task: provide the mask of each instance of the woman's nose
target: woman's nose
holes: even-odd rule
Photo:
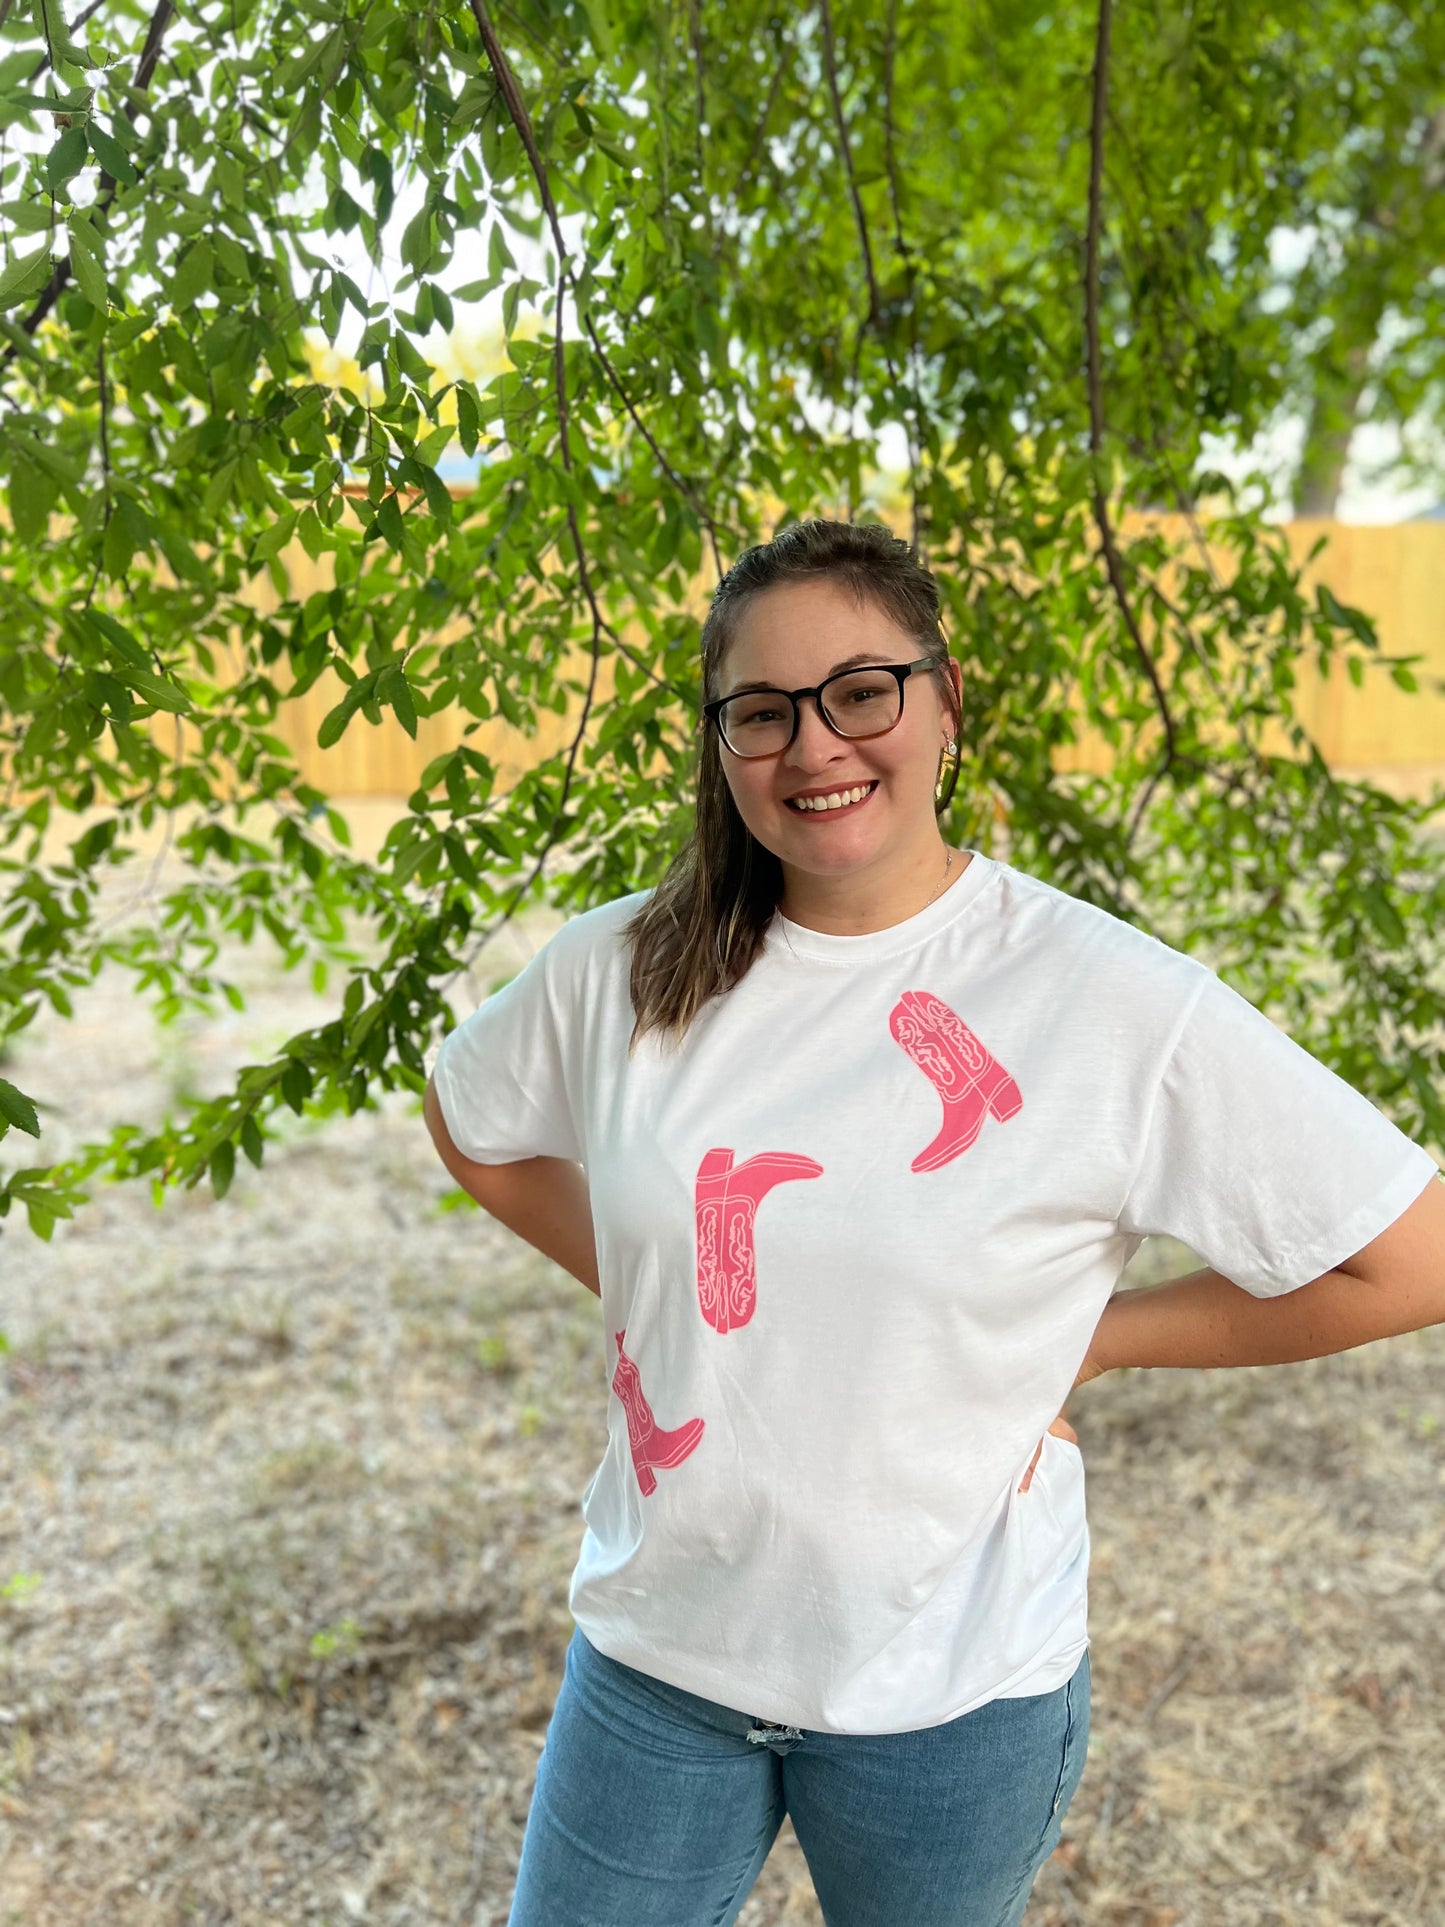
[[[798,698],[798,728],[788,754],[790,760],[812,760],[820,754],[830,755],[842,746],[842,740],[823,719],[818,697],[814,695]]]

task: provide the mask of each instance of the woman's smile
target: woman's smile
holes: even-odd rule
[[[863,783],[801,792],[785,799],[786,807],[794,814],[816,819],[844,814],[857,809],[870,798],[878,786],[878,778]]]

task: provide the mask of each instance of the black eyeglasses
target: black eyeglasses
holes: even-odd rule
[[[815,697],[821,719],[836,735],[853,740],[881,735],[895,727],[902,716],[905,684],[911,676],[940,666],[929,656],[906,664],[879,664],[839,671],[817,686],[789,691],[773,688],[752,689],[702,704],[702,715],[714,723],[728,749],[743,759],[776,755],[790,747],[798,731],[803,697]]]

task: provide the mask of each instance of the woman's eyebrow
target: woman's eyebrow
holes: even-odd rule
[[[892,660],[890,656],[877,652],[859,652],[845,658],[834,664],[828,675],[836,674],[848,669],[870,663],[885,663]],[[725,693],[732,695],[760,689],[777,689],[779,685],[760,679],[740,684]]]

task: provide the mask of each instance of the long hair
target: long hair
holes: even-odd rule
[[[696,1014],[711,998],[736,986],[755,960],[782,894],[782,867],[778,857],[755,839],[736,808],[721,762],[717,731],[707,725],[699,748],[694,829],[650,897],[623,930],[631,945],[630,990],[636,1016],[629,1050],[652,1028],[680,1042]],[[881,526],[814,520],[791,525],[769,542],[746,550],[717,586],[701,635],[704,701],[717,696],[721,668],[744,609],[753,598],[777,584],[804,579],[831,580],[849,588],[861,603],[872,602],[934,660],[945,704],[957,717],[936,583],[911,546]],[[941,760],[936,815],[946,811],[959,773],[957,756]]]

